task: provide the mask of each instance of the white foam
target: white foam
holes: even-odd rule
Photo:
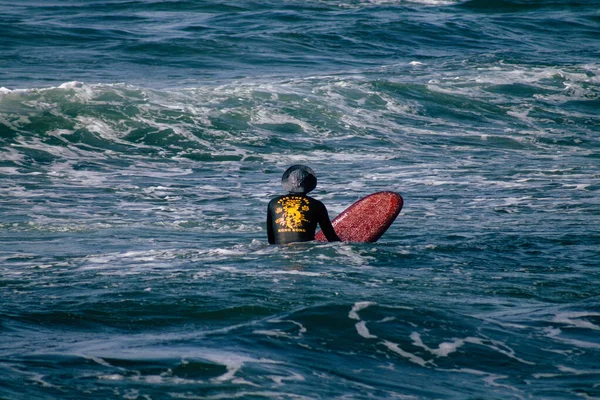
[[[307,330],[302,324],[292,320],[270,320],[266,322],[275,324],[280,323],[291,323],[295,325],[299,328],[297,335],[291,335],[278,329],[272,330],[256,330],[252,333],[259,334],[269,336],[290,338],[293,339],[300,339]]]
[[[364,255],[360,252],[350,246],[344,244],[340,244],[335,246],[336,251],[343,256],[346,264],[348,264],[359,267],[364,267],[368,266],[369,262],[375,259],[374,257]]]
[[[409,360],[409,361],[424,367],[431,361],[426,361],[420,357],[413,354],[405,351],[398,346],[398,344],[386,340],[379,342],[390,350]]]
[[[562,372],[571,374],[576,375],[586,375],[590,374],[595,375],[600,374],[600,370],[579,370],[574,368],[561,365],[558,365],[557,368]]]
[[[42,151],[43,152],[48,153],[60,159],[75,161],[80,159],[84,156],[89,156],[89,159],[96,159],[100,156],[94,154],[91,152],[75,148],[69,148],[62,146],[49,146],[42,142],[40,138],[34,137],[35,138],[19,139],[17,143],[12,146],[15,148],[24,148]]]
[[[358,334],[364,338],[369,339],[374,339],[378,337],[376,336],[371,334],[366,326],[366,322],[365,321],[361,321],[355,324],[355,326]]]
[[[2,148],[0,152],[2,160],[6,161],[10,161],[14,162],[19,165],[24,165],[25,161],[26,161],[25,156],[16,149],[14,147],[11,147],[7,148]],[[34,174],[38,174],[40,173],[36,173]],[[0,118],[1,120],[1,115]]]
[[[255,363],[278,364],[282,362],[265,359],[264,358],[258,359],[227,352],[219,352],[209,351],[202,354],[202,358],[226,366],[227,372],[221,376],[211,379],[216,382],[221,382],[231,380],[235,375],[243,366],[246,363]]]
[[[96,353],[102,351],[118,352],[119,358],[144,359],[147,357],[154,359],[159,358],[169,359],[176,358],[181,358],[183,363],[192,358],[196,359],[209,361],[226,367],[226,372],[212,379],[213,382],[221,382],[230,381],[234,378],[236,373],[247,363],[270,364],[282,364],[282,362],[263,358],[254,358],[231,352],[212,350],[214,349],[201,349],[197,348],[184,350],[162,349],[134,349],[129,348],[125,349],[101,349],[91,350]],[[96,354],[92,357],[101,358],[114,357],[114,355],[102,356]],[[83,357],[89,358],[93,356],[87,355]],[[136,341],[133,337],[131,341]],[[89,353],[88,349],[85,353]]]
[[[505,379],[509,377],[507,375],[503,375],[489,374],[485,379],[484,377],[484,381],[492,386],[499,387],[507,388],[508,389],[519,392],[520,391],[516,388],[510,385],[497,383],[496,381],[500,379]]]
[[[94,117],[78,115],[75,119],[77,122],[75,125],[75,129],[84,129],[92,133],[96,134],[100,137],[104,139],[128,146],[131,146],[131,143],[126,141],[121,140],[120,135],[115,129],[106,122]],[[137,146],[142,147],[150,147],[143,145],[137,144]]]
[[[477,344],[482,346],[487,347],[507,356],[522,363],[529,365],[535,365],[535,363],[523,359],[516,356],[514,351],[507,346],[503,342],[493,340],[485,341],[482,339],[474,337],[467,337],[463,339],[465,343]],[[500,348],[500,346],[505,347],[507,350]]]
[[[433,6],[441,6],[452,5],[456,4],[461,1],[443,0],[406,0],[407,2]]]
[[[419,4],[429,6],[442,6],[453,5],[457,3],[457,1],[447,0],[361,0],[358,4],[352,3],[342,2],[338,4],[339,7],[344,8],[351,8],[364,7],[370,5],[396,5],[401,4],[406,2],[411,3]]]
[[[139,397],[139,390],[135,389],[126,389],[125,392],[122,397],[127,400],[137,400]]]
[[[271,375],[265,376],[268,378],[272,380],[279,386],[281,386],[282,385],[284,381],[301,381],[299,382],[305,381],[305,380],[304,376],[294,372],[292,372],[290,376],[283,376],[279,375],[275,376],[276,375]]]
[[[490,103],[496,103],[508,108],[507,114],[519,120],[533,128],[534,132],[524,132],[521,128],[521,135],[546,136],[547,129],[537,125],[546,122],[554,122],[550,119],[530,116],[530,112],[534,109],[544,108],[545,103],[552,107],[546,111],[566,117],[591,117],[591,114],[562,109],[556,106],[568,101],[578,100],[585,101],[592,101],[596,96],[594,87],[596,82],[600,81],[599,65],[584,65],[559,68],[552,67],[526,68],[520,65],[512,65],[503,63],[494,66],[479,68],[471,68],[467,65],[462,66],[463,72],[453,71],[454,76],[438,76],[428,81],[428,90],[436,92],[483,100]],[[523,99],[506,94],[491,93],[486,89],[492,85],[512,85],[523,84],[551,92],[551,94],[537,94],[532,97],[536,100]],[[535,146],[544,146],[537,142]]]
[[[486,372],[470,368],[465,368],[445,369],[439,368],[438,371],[465,373],[478,376],[485,376],[484,381],[492,386],[498,387],[502,387],[507,388],[514,391],[519,391],[518,389],[512,386],[504,384],[500,384],[495,381],[501,379],[505,379],[509,377],[505,375],[499,375]]]
[[[536,373],[531,376],[536,379],[547,378],[554,378],[562,376],[562,374],[550,373]]]
[[[354,304],[351,310],[348,315],[349,319],[359,320],[360,322],[360,316],[359,318],[358,312],[366,308],[376,304],[375,302],[365,301],[363,302],[358,302]]]
[[[558,341],[572,345],[576,347],[583,348],[589,348],[600,349],[600,344],[598,343],[583,341],[574,339],[570,339],[566,338],[560,336],[562,332],[561,329],[550,327],[544,329],[544,333],[549,337]]]
[[[58,86],[58,88],[65,89],[70,89],[81,88],[85,85],[81,82],[77,81],[69,81],[71,82],[66,82]]]
[[[261,272],[256,275],[291,275],[306,276],[311,277],[324,276],[324,274],[323,273],[304,271],[291,269],[289,270],[277,270],[262,272]]]
[[[562,313],[555,315],[552,320],[553,322],[565,324],[581,328],[596,330],[600,330],[600,326],[599,326],[588,321],[582,320],[579,318],[588,317],[600,317],[600,313],[584,312],[571,312],[567,313]]]
[[[118,374],[104,374],[98,376],[98,379],[105,380],[118,381],[123,380],[126,378],[122,375]]]
[[[297,125],[305,132],[316,132],[316,129],[310,124],[306,122],[285,114],[278,114],[269,109],[259,107],[252,116],[252,122],[258,124],[292,124]]]
[[[276,337],[291,338],[295,338],[294,336],[290,335],[287,333],[280,330],[255,330],[251,333],[255,334],[269,336]]]
[[[169,393],[170,397],[181,399],[215,400],[245,398],[271,398],[275,399],[286,398],[302,400],[311,400],[314,398],[296,394],[277,391],[239,391],[234,393],[226,393],[209,396],[203,395],[196,395],[189,393]]]
[[[82,102],[88,102],[93,99],[95,87],[90,85],[85,85],[84,83],[77,81],[72,81],[70,82],[66,82],[58,86],[58,89],[62,89],[73,90],[77,99]]]
[[[451,342],[443,342],[439,344],[437,349],[433,349],[425,345],[422,341],[419,333],[413,332],[410,336],[413,341],[413,345],[423,348],[432,354],[436,355],[438,357],[446,357],[450,354],[454,352],[466,342],[462,339],[455,339]]]

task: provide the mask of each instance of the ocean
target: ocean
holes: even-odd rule
[[[0,0],[0,399],[140,399],[600,399],[600,3],[596,0],[266,0],[262,1],[200,0]],[[377,243],[307,243],[270,247],[266,235],[266,209],[269,199],[282,193],[281,176],[287,167],[299,163],[311,166],[320,181],[312,195],[326,205],[332,218],[361,197],[379,191],[396,191],[405,199],[401,214]]]

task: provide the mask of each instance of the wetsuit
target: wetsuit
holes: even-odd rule
[[[341,241],[335,232],[329,218],[327,210],[322,202],[304,194],[291,193],[286,195],[276,197],[269,202],[267,213],[267,228],[268,240],[270,244],[285,244],[295,242],[302,242],[315,240],[315,234],[317,222],[325,235],[328,241]]]

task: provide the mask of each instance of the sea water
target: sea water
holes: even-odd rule
[[[488,0],[307,0],[301,1],[1,0],[0,7],[0,399],[8,399],[494,399],[600,399],[600,2],[593,0],[566,1]],[[314,193],[333,217],[362,196],[388,189],[404,195],[404,210],[376,244],[331,243],[268,246],[266,238],[266,206],[271,197],[282,193],[281,174],[291,164],[304,163],[315,169],[320,183]]]

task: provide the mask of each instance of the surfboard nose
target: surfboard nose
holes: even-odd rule
[[[333,227],[342,241],[353,242],[376,242],[392,224],[399,214],[403,206],[404,201],[401,195],[395,192],[389,191],[383,191],[371,194],[357,201],[337,216],[332,222]],[[327,241],[323,233],[320,231],[314,236],[317,241]]]

